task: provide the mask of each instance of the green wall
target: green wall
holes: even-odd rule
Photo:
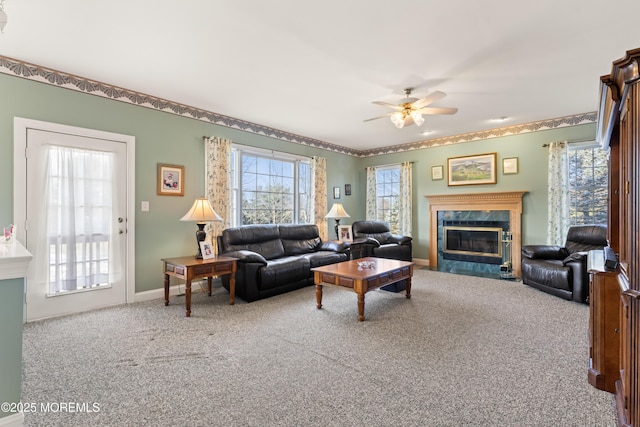
[[[313,148],[108,99],[8,75],[0,74],[0,93],[12,102],[0,103],[0,180],[5,183],[0,189],[0,224],[9,224],[13,219],[13,120],[15,116],[136,136],[136,174],[135,178],[136,204],[136,293],[162,287],[161,258],[195,252],[194,234],[195,225],[177,220],[190,208],[194,199],[204,193],[203,135],[227,137],[237,143],[307,156],[324,156],[327,160],[328,207],[334,202],[332,188],[339,185],[342,194],[340,199],[351,218],[342,221],[345,225],[364,218],[365,166],[414,161],[413,229],[414,257],[428,260],[429,239],[427,194],[439,194],[525,190],[523,221],[523,244],[546,242],[547,206],[546,202],[547,182],[547,152],[541,145],[556,140],[586,140],[595,136],[595,123],[449,145],[361,159]],[[448,187],[446,180],[431,181],[431,165],[445,165],[448,157],[497,152],[498,181],[496,185]],[[156,196],[156,166],[158,162],[185,165],[185,197]],[[502,159],[506,157],[519,157],[519,173],[515,175],[502,175]],[[142,200],[150,202],[150,212],[140,212],[140,204]],[[344,184],[352,184],[352,196],[344,196]],[[331,233],[333,223],[328,224]]]
[[[24,279],[9,279],[0,281],[0,311],[2,315],[0,325],[0,402],[17,403],[21,401],[22,359],[22,343]],[[15,415],[15,412],[0,412],[0,419],[7,416]]]
[[[365,181],[364,168],[373,165],[413,161],[413,219],[414,257],[428,260],[429,238],[429,208],[426,195],[511,191],[527,191],[523,199],[522,232],[522,244],[546,243],[548,215],[547,206],[547,149],[541,146],[553,141],[578,141],[594,139],[596,128],[595,123],[522,134],[430,148],[363,159],[360,168],[363,172],[359,178],[359,187],[363,188]],[[447,182],[447,158],[488,153],[497,153],[497,183],[493,185],[476,185],[448,187]],[[502,175],[502,158],[519,157],[519,173],[515,175]],[[445,179],[435,181],[431,179],[431,166],[444,165]],[[360,205],[359,216],[364,216],[364,199]]]
[[[204,147],[201,136],[217,136],[229,138],[237,143],[306,156],[321,156],[327,159],[328,188],[348,180],[354,181],[358,158],[339,154],[220,126],[180,116],[7,75],[0,73],[0,92],[9,102],[0,103],[0,180],[5,183],[0,189],[0,224],[13,223],[13,117],[20,117],[135,136],[136,140],[135,184],[136,216],[135,222],[136,256],[135,289],[140,292],[163,287],[161,258],[195,253],[195,224],[178,221],[192,205],[194,199],[204,194]],[[185,165],[185,197],[156,196],[156,163]],[[341,198],[348,212],[354,210],[357,203],[355,198]],[[150,212],[140,212],[141,201],[150,201]],[[330,207],[332,198],[327,200]]]

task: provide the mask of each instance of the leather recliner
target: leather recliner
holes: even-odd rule
[[[412,237],[406,236],[395,235],[391,233],[389,224],[384,221],[355,221],[352,225],[353,240],[364,240],[364,245],[363,256],[368,256],[406,261],[412,261]]]
[[[607,246],[607,230],[605,225],[579,225],[569,227],[565,247],[546,245],[529,245],[521,247],[521,270],[523,283],[564,299],[588,304],[589,290],[589,279],[587,269],[587,253],[591,250],[600,250]]]

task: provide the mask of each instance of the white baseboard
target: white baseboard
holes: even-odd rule
[[[429,266],[429,260],[427,259],[412,258],[412,260],[416,265],[423,266]]]
[[[152,290],[135,293],[134,302],[139,302],[157,299],[164,298],[164,287]],[[183,282],[176,285],[170,286],[170,296],[183,295],[185,291],[185,286]],[[206,290],[206,280],[200,280],[192,282],[192,293]],[[212,288],[222,286],[221,281],[218,279],[214,278],[212,282]]]
[[[23,427],[24,423],[24,414],[21,412],[20,412],[1,418],[0,419],[0,427]]]

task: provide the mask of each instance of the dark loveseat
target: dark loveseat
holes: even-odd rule
[[[349,243],[331,241],[321,242],[317,226],[289,224],[285,225],[268,224],[266,225],[249,225],[225,229],[217,239],[219,254],[238,258],[235,291],[237,296],[248,302],[269,297],[313,284],[313,273],[311,268],[349,260]],[[222,281],[224,287],[229,290],[229,276],[223,276]]]
[[[591,250],[600,250],[607,246],[607,230],[605,225],[577,225],[569,228],[564,246],[536,245],[523,246],[521,250],[521,267],[523,283],[564,299],[588,304],[589,288],[589,279],[587,269],[587,253]]]

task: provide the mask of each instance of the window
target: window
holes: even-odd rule
[[[309,159],[285,154],[253,149],[234,147],[232,153],[233,225],[264,224],[311,223],[311,187],[310,164]]]
[[[392,233],[398,234],[399,230],[400,185],[400,166],[392,166],[390,167],[381,167],[376,169],[376,179],[377,219],[388,222],[390,226]]]
[[[591,144],[574,144],[569,146],[569,181],[570,189],[569,196],[570,210],[570,224],[574,225],[583,224],[607,224],[608,175],[608,153],[597,145]]]

